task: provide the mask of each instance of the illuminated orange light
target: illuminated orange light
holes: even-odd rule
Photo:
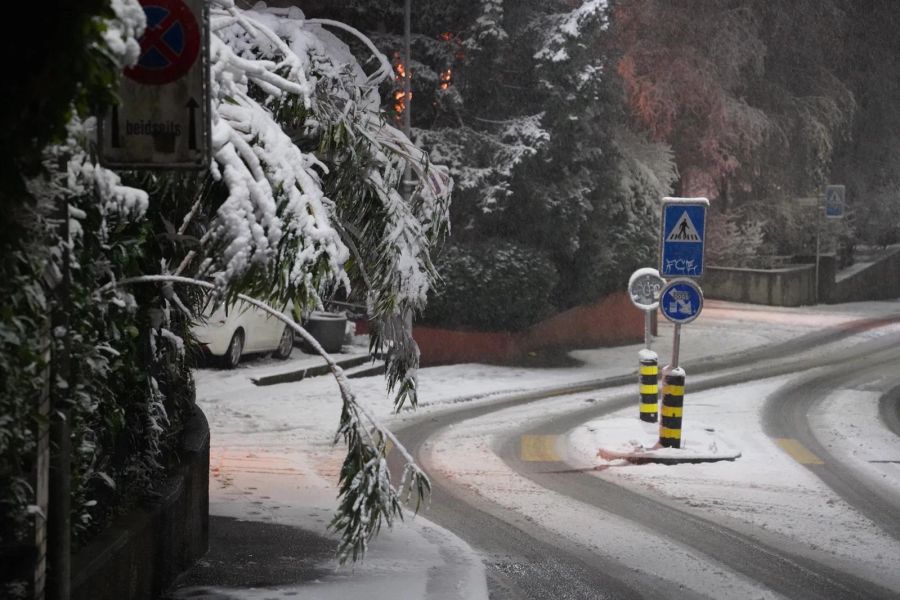
[[[393,93],[394,102],[393,107],[398,120],[407,107],[407,103],[412,101],[412,93],[407,93],[403,90],[411,80],[411,73],[407,71],[406,67],[402,61],[399,53],[395,53],[393,66],[395,73],[395,82],[398,87]]]

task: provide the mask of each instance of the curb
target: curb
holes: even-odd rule
[[[330,367],[327,363],[306,368],[257,378],[251,378],[252,383],[258,386],[265,386],[300,381],[308,377],[320,376],[330,373]],[[352,368],[373,360],[373,356],[365,355],[354,357],[336,361],[337,365],[344,369]]]

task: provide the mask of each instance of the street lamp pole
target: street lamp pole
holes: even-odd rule
[[[411,48],[411,0],[405,0],[404,7],[404,48],[403,61],[404,67],[403,88],[405,105],[405,109],[403,113],[403,128],[404,134],[409,138],[411,134],[411,72],[410,68]],[[404,179],[408,179],[409,170],[407,167],[407,175]]]
[[[404,41],[403,62],[404,66],[403,89],[404,96],[403,131],[406,137],[411,141],[411,67],[410,63],[411,57],[411,0],[404,0]],[[412,195],[414,187],[409,159],[407,159],[401,189],[404,199],[409,201]],[[412,337],[413,312],[408,309],[403,312],[403,318],[406,329],[410,337]]]

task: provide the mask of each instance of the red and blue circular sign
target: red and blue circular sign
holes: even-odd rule
[[[125,70],[124,75],[139,83],[149,85],[163,85],[179,79],[184,76],[195,63],[199,55],[202,34],[197,19],[187,5],[181,0],[140,0],[147,19],[147,27],[140,41],[141,53],[137,65]]]

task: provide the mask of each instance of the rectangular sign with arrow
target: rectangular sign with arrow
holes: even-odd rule
[[[101,163],[108,167],[134,169],[202,169],[208,167],[210,151],[210,104],[208,88],[209,72],[209,20],[205,0],[139,0],[147,19],[147,27],[140,40],[141,54],[137,64],[123,72],[119,94],[120,101],[99,123],[99,151]]]
[[[663,199],[661,226],[661,246],[659,275],[665,278],[676,277],[702,277],[704,270],[704,249],[706,214],[709,202],[706,198],[667,198]]]

